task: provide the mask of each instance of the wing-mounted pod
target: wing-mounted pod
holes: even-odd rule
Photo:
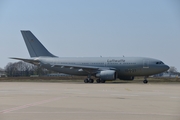
[[[117,75],[116,71],[112,70],[103,70],[105,71],[100,71],[100,72],[96,74],[96,78],[97,77],[104,80],[116,80],[117,76]]]

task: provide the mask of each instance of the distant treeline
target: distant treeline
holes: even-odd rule
[[[6,75],[9,77],[15,77],[26,76],[37,75],[41,76],[46,75],[52,73],[52,71],[50,71],[39,66],[36,66],[32,64],[21,61],[13,63],[9,63],[6,65],[4,70]]]

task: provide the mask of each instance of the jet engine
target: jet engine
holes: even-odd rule
[[[116,71],[112,70],[103,70],[105,71],[100,71],[100,72],[96,74],[96,77],[100,78],[104,80],[115,80],[117,77]]]
[[[130,81],[134,80],[134,76],[118,76],[119,79],[124,80],[130,80]]]

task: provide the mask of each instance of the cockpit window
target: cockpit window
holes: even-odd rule
[[[156,64],[164,64],[164,63],[160,61],[161,62],[156,62]]]

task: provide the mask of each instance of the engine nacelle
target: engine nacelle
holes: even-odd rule
[[[131,81],[134,80],[134,76],[118,76],[119,79],[123,80],[127,80]]]
[[[103,70],[105,71],[100,71],[100,72],[96,74],[96,77],[100,78],[104,80],[116,80],[117,75],[116,72],[117,71],[111,70]]]

